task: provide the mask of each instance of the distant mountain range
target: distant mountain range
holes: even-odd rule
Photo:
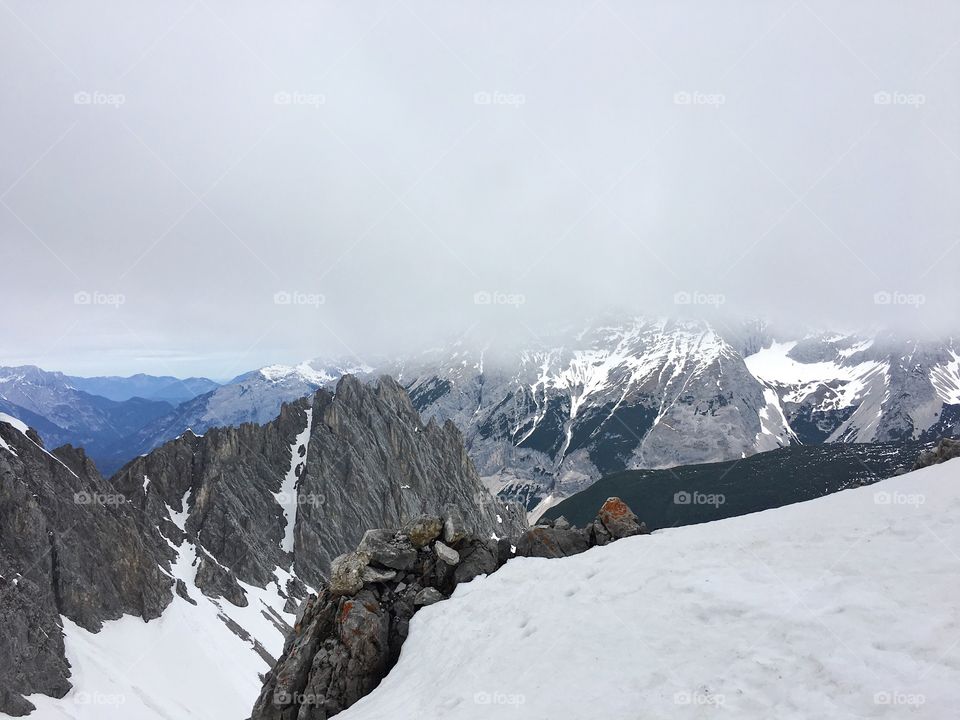
[[[122,401],[137,397],[144,399],[166,401],[172,405],[176,405],[218,388],[219,383],[204,377],[190,377],[182,380],[172,376],[154,376],[143,374],[137,374],[129,377],[107,376],[87,378],[67,375],[66,380],[76,389],[117,401]]]
[[[464,434],[469,453],[488,487],[503,498],[517,500],[535,514],[606,475],[624,470],[731,460],[793,444],[930,440],[960,433],[960,354],[953,339],[920,342],[888,333],[785,335],[756,322],[732,328],[701,322],[632,318],[595,322],[574,332],[546,334],[522,347],[488,342],[481,350],[465,342],[400,359],[357,361],[314,361],[296,366],[274,365],[250,372],[172,407],[149,400],[97,400],[79,388],[110,384],[113,395],[135,385],[132,379],[93,379],[85,385],[58,373],[0,367],[0,378],[51,376],[62,380],[27,384],[0,379],[0,401],[22,406],[34,419],[3,409],[29,423],[54,423],[44,434],[52,442],[82,442],[103,472],[112,473],[128,461],[191,429],[201,434],[211,427],[269,422],[284,403],[332,385],[346,372],[367,380],[386,374],[397,378],[424,417],[453,421]],[[200,390],[204,379],[191,379],[186,385]]]
[[[118,401],[80,389],[75,379],[58,372],[48,372],[33,366],[0,367],[0,410],[27,423],[42,433],[52,447],[68,443],[93,450],[98,446],[121,441],[144,425],[170,412],[174,406],[166,400],[131,397]],[[93,384],[104,379],[92,378]]]
[[[453,420],[465,433],[469,450],[482,475],[500,496],[517,500],[536,513],[608,474],[633,468],[658,468],[735,459],[783,446],[800,443],[930,440],[960,432],[960,358],[953,340],[919,342],[890,335],[819,334],[784,340],[759,323],[721,330],[706,323],[638,319],[593,325],[573,337],[514,352],[473,352],[459,348],[392,368],[425,416]]]

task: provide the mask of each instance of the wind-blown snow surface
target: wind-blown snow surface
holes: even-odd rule
[[[564,560],[514,559],[497,573],[459,587],[451,600],[426,608],[414,618],[398,664],[374,693],[337,717],[343,720],[603,718],[607,720],[726,717],[737,718],[949,718],[960,708],[960,608],[957,603],[960,546],[960,461],[952,461],[870,486],[771,511],[629,539]]]

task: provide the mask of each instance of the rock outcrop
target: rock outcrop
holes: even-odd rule
[[[558,558],[578,554],[592,547],[602,545],[631,536],[648,533],[646,525],[638,520],[636,516],[620,498],[612,497],[606,500],[594,521],[585,528],[577,528],[573,526],[562,517],[555,520],[543,519],[534,527],[522,535],[516,544],[516,555],[526,557]]]
[[[458,585],[498,570],[512,555],[510,541],[478,537],[459,530],[462,514],[450,507],[444,517],[420,516],[399,530],[379,529],[367,531],[357,550],[334,558],[330,584],[325,584],[301,606],[293,632],[288,637],[281,657],[266,678],[249,720],[325,720],[352,705],[375,688],[395,664],[408,633],[410,619],[421,608],[446,600]],[[556,557],[583,551],[590,547],[645,532],[645,528],[618,498],[609,499],[594,524],[605,529],[602,542],[593,530],[542,526],[527,531],[517,545],[517,555],[524,546],[531,556]],[[564,552],[544,551],[556,543]]]
[[[400,530],[375,529],[365,532],[357,549],[333,559],[330,582],[322,584],[318,594],[310,596],[299,611],[296,626],[286,642],[283,655],[265,679],[264,687],[253,711],[252,720],[276,719],[323,720],[345,709],[375,688],[395,663],[408,631],[408,623],[417,610],[445,599],[458,584],[498,569],[510,554],[500,552],[500,546],[509,542],[468,535],[458,529],[451,547],[439,538],[446,521],[456,528],[463,522],[463,514],[451,509],[446,517],[424,515],[415,518]]]
[[[960,457],[960,440],[946,438],[942,438],[936,448],[923,452],[918,458],[913,468],[914,470],[919,469],[944,462],[948,460]]]

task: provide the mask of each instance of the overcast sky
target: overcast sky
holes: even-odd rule
[[[638,313],[719,312],[849,327],[894,323],[920,334],[957,331],[960,288],[960,6],[955,0],[917,2],[876,0],[504,2],[244,2],[212,0],[65,2],[0,1],[0,227],[3,294],[1,364],[29,363],[84,374],[149,372],[227,377],[267,363],[400,350],[461,332],[478,323],[521,337],[551,322],[615,305]]]

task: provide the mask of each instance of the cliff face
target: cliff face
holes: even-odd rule
[[[0,626],[0,710],[15,715],[27,713],[33,706],[19,695],[40,692],[59,697],[68,691],[70,671],[64,653],[61,614],[89,631],[98,631],[104,621],[129,614],[149,619],[158,617],[172,598],[173,583],[167,572],[172,555],[156,532],[147,531],[118,489],[101,477],[82,451],[66,445],[51,453],[44,449],[39,437],[21,425],[0,421]]]
[[[4,631],[0,640],[0,711],[23,714],[32,708],[20,695],[36,692],[62,697],[70,687],[70,669],[64,653],[61,614],[93,633],[107,620],[130,614],[149,620],[159,617],[176,594],[188,602],[213,602],[218,608],[258,606],[258,587],[274,594],[287,614],[294,611],[310,586],[320,587],[334,557],[356,546],[367,529],[401,525],[424,513],[438,514],[455,505],[469,531],[485,538],[517,536],[526,524],[522,510],[496,501],[481,483],[454,424],[422,423],[405,391],[389,377],[372,386],[345,375],[334,394],[326,391],[284,406],[275,421],[212,429],[201,437],[189,432],[126,465],[109,481],[101,477],[83,451],[67,446],[47,453],[37,435],[12,419],[0,423],[0,610]],[[277,629],[284,632],[286,619],[277,616]]]
[[[483,486],[465,450],[461,434],[452,422],[423,424],[405,391],[392,379],[384,376],[373,389],[348,375],[338,385],[335,397],[322,390],[314,397],[312,427],[301,484],[295,538],[295,570],[303,578],[315,586],[333,558],[357,545],[365,530],[378,527],[398,527],[422,513],[440,514],[447,505],[455,505],[462,513],[469,532],[487,537],[516,535],[524,525],[521,509],[497,502]]]
[[[276,567],[290,569],[305,582],[316,586],[329,569],[331,558],[355,546],[367,529],[401,524],[424,512],[439,512],[450,503],[460,508],[472,533],[515,535],[524,527],[520,511],[496,501],[481,483],[465,451],[461,435],[453,424],[422,423],[403,388],[387,376],[371,387],[348,375],[340,381],[334,394],[321,389],[313,397],[284,406],[278,419],[266,424],[212,429],[201,437],[189,433],[126,465],[113,480],[174,543],[182,538],[170,516],[185,512],[184,532],[198,539],[203,549],[242,581],[261,587],[272,581]]]

